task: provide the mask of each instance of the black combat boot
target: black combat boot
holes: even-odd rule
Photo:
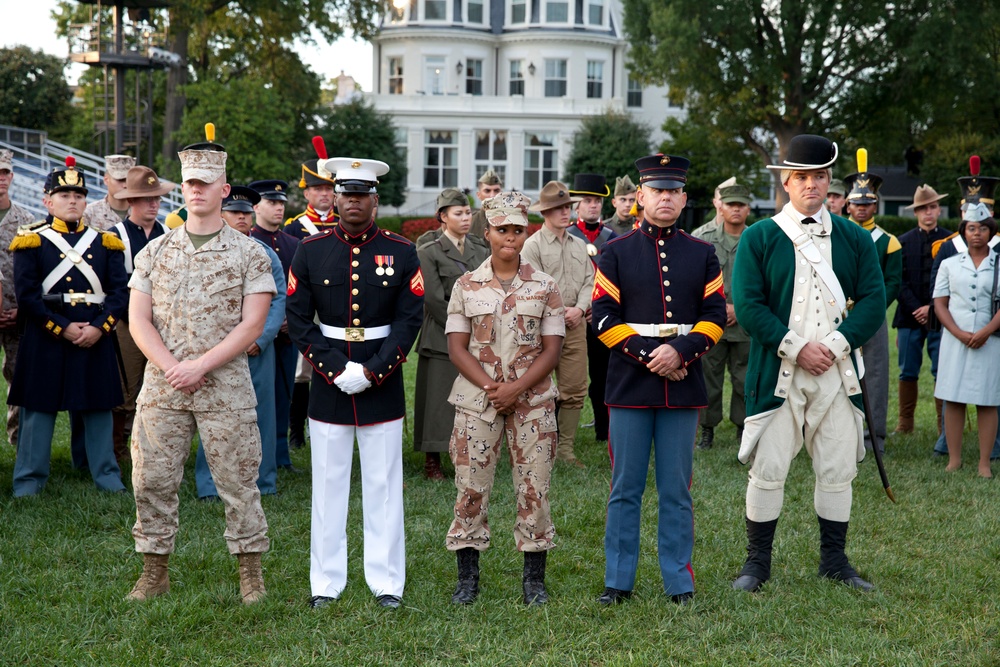
[[[524,552],[523,586],[523,602],[527,605],[542,605],[548,602],[548,598],[544,583],[547,551],[539,552]]]
[[[712,448],[714,439],[714,427],[702,426],[701,430],[702,436],[700,441],[697,445],[698,449],[707,450]]]
[[[820,527],[821,555],[819,570],[819,576],[843,582],[848,586],[866,592],[871,591],[874,587],[871,583],[860,577],[857,572],[850,564],[845,552],[846,538],[849,523],[832,521],[818,517]]]
[[[479,551],[473,548],[464,548],[456,551],[457,558],[458,580],[456,588],[451,600],[453,604],[460,604],[465,605],[473,603],[478,596],[479,588]]]
[[[289,429],[288,444],[290,448],[297,449],[305,446],[305,425],[308,414],[309,392],[310,383],[302,382],[295,382],[289,412]]]
[[[778,519],[765,522],[755,522],[747,518],[746,523],[748,540],[747,553],[747,558],[739,576],[735,580],[732,585],[734,589],[755,592],[770,578],[771,561],[773,540]]]

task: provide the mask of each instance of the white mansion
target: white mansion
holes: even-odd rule
[[[562,177],[574,135],[584,117],[610,110],[627,111],[653,128],[654,148],[664,137],[661,126],[667,115],[683,115],[683,109],[668,106],[665,87],[642,87],[629,76],[626,66],[627,43],[622,34],[621,0],[393,0],[396,7],[384,19],[379,35],[373,40],[374,78],[370,99],[379,111],[393,115],[408,165],[407,203],[399,209],[402,214],[432,214],[436,196],[445,186],[475,189],[477,178],[491,166],[503,177],[505,188],[519,189],[534,197],[545,182]]]

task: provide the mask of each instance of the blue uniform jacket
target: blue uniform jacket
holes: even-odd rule
[[[705,407],[707,399],[700,359],[721,337],[726,319],[726,307],[721,270],[713,246],[671,226],[660,229],[645,221],[640,228],[610,241],[603,246],[595,279],[592,322],[600,340],[611,349],[605,398],[609,407],[661,407],[688,408]],[[664,342],[675,348],[688,371],[687,378],[673,383],[647,369],[651,353]],[[640,336],[629,324],[694,324],[690,333],[669,339]]]
[[[264,249],[268,256],[271,263],[272,276],[276,286],[276,293],[271,301],[262,334],[255,342],[262,352],[273,343],[285,318],[285,310],[287,286],[283,269],[278,255],[264,241],[254,238]]]
[[[301,243],[294,257],[288,281],[286,311],[290,337],[313,368],[308,416],[321,422],[362,426],[399,419],[405,415],[405,398],[401,365],[416,338],[422,322],[424,283],[415,247],[405,238],[379,228],[373,222],[360,234],[353,238],[339,226],[310,237]],[[373,385],[359,394],[347,395],[333,383],[349,361],[362,364],[375,376]],[[342,328],[392,326],[388,337],[354,343],[325,337],[315,319],[326,325]]]

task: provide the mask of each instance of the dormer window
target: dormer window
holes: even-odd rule
[[[424,0],[424,19],[428,21],[443,21],[447,20],[447,0]]]
[[[510,16],[510,22],[513,24],[524,24],[527,20],[527,0],[511,0],[510,5],[511,9]]]
[[[569,3],[565,0],[545,0],[545,21],[549,23],[565,23],[569,22]]]
[[[482,25],[484,18],[484,5],[483,0],[468,0],[466,7],[467,15],[466,19],[468,23],[478,24]]]

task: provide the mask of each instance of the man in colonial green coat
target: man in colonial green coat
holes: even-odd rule
[[[814,134],[793,137],[783,164],[767,166],[781,171],[781,181],[790,201],[778,215],[753,224],[743,233],[735,259],[732,294],[738,321],[752,338],[746,385],[747,415],[739,460],[751,464],[746,498],[747,560],[733,588],[754,592],[770,577],[772,542],[783,502],[783,489],[791,461],[805,445],[816,475],[814,505],[819,520],[821,540],[820,575],[862,590],[873,588],[850,566],[845,549],[857,463],[864,457],[860,384],[854,351],[877,331],[885,316],[885,291],[870,233],[840,217],[831,215],[823,205],[837,156],[836,144]]]

